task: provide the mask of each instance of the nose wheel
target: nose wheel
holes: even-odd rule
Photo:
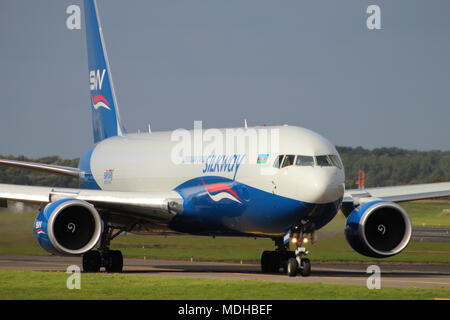
[[[274,239],[277,249],[274,251],[264,251],[261,257],[261,271],[267,273],[276,273],[280,271],[280,268],[284,269],[288,276],[293,277],[297,276],[299,274],[305,277],[311,275],[311,261],[305,256],[309,253],[303,245],[305,237],[305,230],[312,233],[314,229],[306,229],[302,226],[300,227],[294,227],[290,232],[288,243],[284,243],[283,239]],[[289,243],[295,244],[295,250],[290,252],[289,248]]]
[[[311,273],[311,263],[309,259],[296,256],[295,258],[290,258],[287,263],[287,268],[286,268],[288,276],[293,277],[297,276],[299,273],[303,276],[305,277],[310,275]]]

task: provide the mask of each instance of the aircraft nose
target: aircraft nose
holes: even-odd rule
[[[323,172],[320,174],[316,175],[314,180],[312,184],[313,192],[315,200],[315,203],[328,203],[333,202],[337,200],[343,196],[344,192],[344,182],[340,175],[333,172]]]

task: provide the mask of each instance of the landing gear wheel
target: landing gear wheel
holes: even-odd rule
[[[262,272],[274,273],[279,271],[280,265],[280,258],[278,252],[274,251],[264,251],[261,257],[261,268]]]
[[[298,271],[298,263],[296,259],[297,258],[290,258],[287,263],[287,272],[288,276],[293,277],[294,277],[297,275]]]
[[[310,275],[311,273],[311,265],[310,260],[305,258],[306,259],[302,259],[301,262],[300,269],[301,275],[305,277]]]
[[[291,258],[295,258],[295,253],[292,251],[287,251],[287,250],[282,253],[280,253],[281,257],[280,262],[280,264],[283,270],[283,273],[287,273],[287,264],[289,259]]]
[[[101,256],[99,252],[97,251],[88,251],[88,252],[84,254],[82,259],[83,271],[86,272],[92,272],[94,273],[99,272],[101,265]]]
[[[107,256],[108,263],[106,263],[105,268],[107,272],[112,273],[118,273],[122,272],[123,268],[123,257],[121,251],[117,250],[112,250],[108,251]]]

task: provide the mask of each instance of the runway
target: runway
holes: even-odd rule
[[[441,242],[450,241],[450,228],[413,228],[412,239],[414,241],[436,241]]]
[[[242,264],[160,260],[124,259],[124,273],[131,276],[136,274],[155,277],[160,276],[202,278],[228,280],[243,280],[298,283],[317,283],[342,284],[366,286],[367,280],[371,274],[366,273],[367,267],[371,264],[363,263],[312,263],[312,272],[310,277],[299,277],[292,278],[284,274],[269,274],[261,273],[259,265],[255,264]],[[378,263],[381,270],[381,286],[406,288],[405,287],[450,289],[450,265],[428,264],[404,264]],[[0,255],[0,270],[9,270],[61,271],[65,272],[68,266],[73,265],[81,266],[81,258],[75,257],[37,256],[15,255]]]

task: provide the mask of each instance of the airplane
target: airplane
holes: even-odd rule
[[[40,246],[51,254],[82,256],[83,272],[98,272],[103,268],[108,272],[123,272],[123,256],[120,250],[110,250],[110,242],[123,232],[180,233],[213,237],[218,236],[263,237],[273,239],[276,249],[263,252],[260,260],[262,272],[274,273],[282,270],[290,276],[311,274],[311,261],[307,258],[306,241],[314,239],[316,231],[327,225],[341,210],[347,218],[345,229],[346,238],[353,249],[364,256],[379,258],[390,257],[400,253],[410,242],[412,231],[410,217],[397,202],[450,196],[450,182],[349,190],[345,190],[345,176],[343,164],[336,149],[327,139],[312,131],[301,127],[284,125],[235,128],[239,140],[251,132],[276,132],[276,144],[245,144],[243,148],[214,152],[202,148],[199,152],[188,148],[179,161],[174,161],[174,150],[178,148],[180,141],[173,139],[174,131],[141,133],[127,133],[121,121],[97,6],[95,0],[84,0],[84,9],[94,144],[81,157],[77,168],[2,159],[0,164],[79,178],[79,188],[61,188],[0,184],[0,199],[42,204],[34,224],[33,231]],[[195,129],[181,131],[189,136],[188,143],[194,142]],[[231,128],[215,129],[216,134],[226,136]]]

